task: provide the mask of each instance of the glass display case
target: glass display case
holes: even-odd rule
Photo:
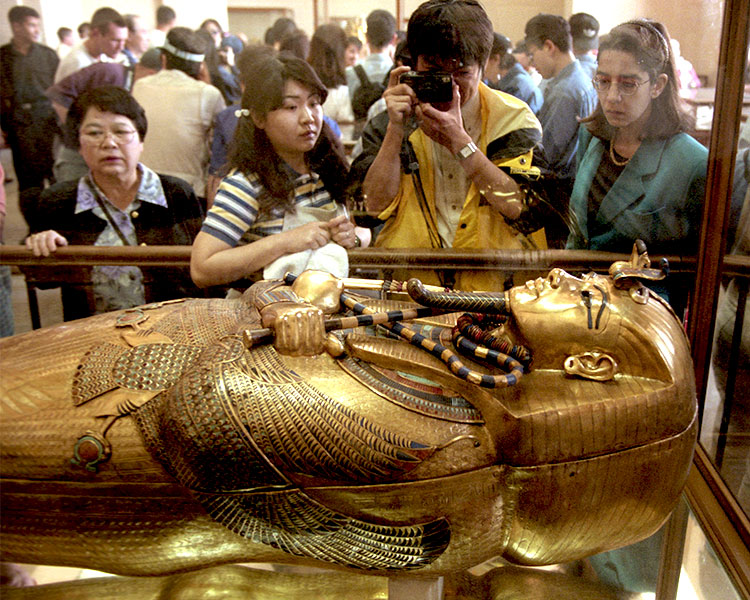
[[[709,146],[709,170],[700,246],[698,257],[677,257],[677,270],[696,280],[687,322],[697,382],[700,416],[699,444],[684,493],[677,508],[660,532],[643,542],[601,555],[544,570],[511,567],[502,561],[487,562],[460,576],[432,581],[392,580],[364,575],[353,578],[341,573],[268,565],[231,572],[240,589],[251,584],[271,597],[281,589],[287,590],[286,598],[310,597],[310,590],[320,585],[319,597],[350,597],[355,588],[360,598],[525,598],[633,598],[665,600],[750,599],[750,393],[747,377],[747,354],[742,342],[750,327],[746,314],[750,259],[734,239],[741,212],[731,203],[741,166],[737,152],[739,131],[747,116],[750,100],[745,92],[750,21],[750,0],[726,0],[721,4],[723,17],[718,66],[710,102],[705,93],[691,99],[704,118],[701,130],[693,133]],[[512,258],[502,253],[444,253],[437,255],[409,252],[407,256],[364,249],[350,252],[351,267],[381,273],[402,258],[406,264],[429,263],[434,267],[459,268],[463,265],[514,266],[520,270],[542,270],[567,263],[606,269],[607,257],[547,252]],[[109,577],[98,579],[98,597],[107,597],[105,590],[145,585],[129,578]],[[80,578],[80,569],[45,578],[40,567],[23,567],[43,583]],[[19,265],[33,262],[19,249],[0,249],[0,263]],[[49,588],[32,595],[10,590],[8,598],[56,598],[62,589]],[[164,259],[165,264],[185,263],[185,256],[174,254]],[[316,19],[325,20],[324,3],[316,3]],[[396,13],[403,16],[405,3],[396,1]],[[702,108],[711,104],[710,126]],[[727,317],[717,325],[717,315]],[[144,588],[140,598],[150,597]],[[229,571],[217,571],[223,578]],[[95,585],[80,583],[77,588]]]

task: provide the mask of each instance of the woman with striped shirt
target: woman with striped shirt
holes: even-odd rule
[[[243,96],[238,125],[229,155],[229,171],[220,184],[214,203],[193,246],[191,262],[191,275],[198,286],[220,285],[245,278],[285,256],[310,250],[317,251],[332,242],[346,249],[361,245],[353,223],[343,214],[334,217],[336,207],[344,203],[344,184],[347,164],[323,118],[322,105],[328,92],[311,67],[301,59],[282,57],[264,57],[255,66],[255,82],[249,81]],[[301,213],[330,215],[324,220],[301,217]],[[298,225],[292,228],[288,225],[293,218]]]

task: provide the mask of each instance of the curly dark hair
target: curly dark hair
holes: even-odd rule
[[[239,121],[230,149],[228,159],[228,170],[236,169],[248,177],[257,176],[264,189],[258,199],[261,214],[266,214],[273,207],[294,211],[294,187],[281,158],[275,150],[264,130],[255,126],[252,116],[242,116]],[[280,55],[260,59],[254,66],[254,73],[247,79],[241,105],[257,118],[263,118],[270,112],[283,106],[283,93],[286,82],[291,80],[318,94],[322,104],[327,96],[327,89],[307,62],[295,57]],[[348,166],[338,141],[328,125],[324,120],[317,143],[306,155],[307,164],[320,176],[332,198],[342,204],[345,199],[345,182]]]

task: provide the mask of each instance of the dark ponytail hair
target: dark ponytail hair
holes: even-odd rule
[[[293,80],[319,96],[322,104],[327,96],[327,90],[310,65],[301,59],[288,56],[262,57],[253,66],[252,73],[246,80],[241,105],[249,114],[240,117],[228,157],[228,168],[240,171],[248,178],[255,175],[264,189],[259,198],[260,214],[267,214],[271,208],[276,207],[286,210],[294,211],[294,186],[281,158],[276,152],[264,130],[255,126],[252,115],[263,120],[268,113],[282,107],[284,87],[288,81]],[[348,168],[341,146],[327,123],[323,121],[321,132],[315,145],[305,156],[309,167],[320,176],[333,199],[341,204],[345,201],[344,182]]]

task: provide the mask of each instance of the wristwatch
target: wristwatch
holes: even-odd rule
[[[462,160],[467,158],[476,152],[478,149],[477,145],[472,141],[470,141],[458,151],[456,155],[455,155],[458,160]]]

